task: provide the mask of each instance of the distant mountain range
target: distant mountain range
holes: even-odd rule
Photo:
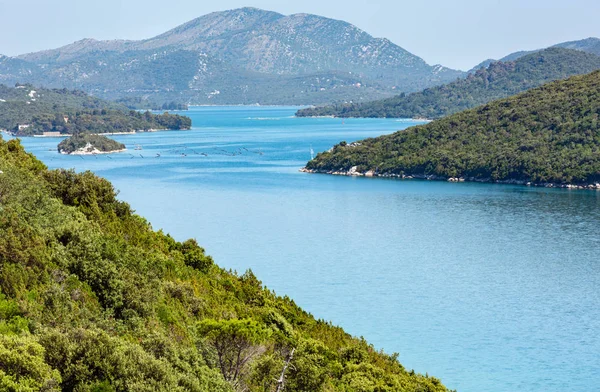
[[[172,101],[211,104],[318,104],[340,99],[375,99],[400,93],[416,91],[453,80],[466,74],[439,65],[431,66],[421,59],[386,39],[375,38],[349,23],[308,14],[283,15],[253,8],[244,8],[202,16],[156,37],[139,41],[114,40],[104,41],[85,39],[60,48],[13,57],[0,57],[0,83],[26,82],[51,87],[77,88],[110,99],[141,97],[158,102]]]
[[[419,117],[433,119],[439,118],[487,103],[493,100],[507,97],[555,80],[563,79],[575,75],[588,73],[600,68],[600,57],[591,53],[559,47],[553,47],[541,51],[527,54],[512,61],[497,61],[469,74],[465,79],[459,79],[451,83],[426,89],[423,91],[370,102],[341,104],[305,109],[298,112],[298,116],[376,117],[414,118]]]

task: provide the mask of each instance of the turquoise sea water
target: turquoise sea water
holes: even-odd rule
[[[600,192],[543,189],[503,185],[337,177],[297,172],[310,157],[311,146],[317,153],[340,141],[372,137],[414,125],[412,121],[388,119],[294,119],[294,108],[197,107],[188,112],[195,126],[192,131],[148,133],[113,137],[128,146],[129,152],[108,156],[60,156],[56,152],[57,139],[24,138],[23,144],[52,168],[67,167],[92,171],[111,180],[121,192],[120,196],[157,228],[162,228],[181,240],[195,236],[221,266],[242,272],[249,268],[271,289],[291,297],[306,310],[372,342],[377,349],[398,353],[404,366],[440,377],[447,386],[461,391],[592,391],[600,386]]]

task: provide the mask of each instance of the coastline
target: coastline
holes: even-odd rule
[[[72,134],[63,134],[59,135],[41,135],[23,136],[14,136],[17,137],[26,137],[45,138],[65,138],[73,136]]]
[[[146,130],[135,130],[123,132],[113,132],[105,133],[91,134],[94,135],[106,136],[115,135],[131,135],[139,133],[153,132],[166,131],[175,131],[177,130],[163,129],[150,129]],[[180,130],[184,130],[186,129],[182,129]]]
[[[191,128],[186,129],[158,129],[138,130],[118,132],[98,133],[91,133],[90,135],[108,136],[115,135],[134,135],[140,133],[154,132],[171,131],[184,131],[191,130]],[[5,131],[0,132],[16,138],[32,137],[37,138],[64,138],[73,136],[72,134],[50,135],[17,135],[11,132],[3,130]]]
[[[341,119],[345,120],[346,119],[380,119],[395,120],[399,120],[417,122],[427,123],[436,121],[432,119],[420,118],[415,118],[393,117],[346,117],[333,115],[311,116],[302,116],[294,115],[294,117],[299,118],[311,118],[318,119],[322,118]]]
[[[538,183],[530,181],[510,179],[511,180],[496,180],[471,177],[449,177],[433,175],[418,174],[406,175],[402,175],[390,173],[378,173],[372,170],[365,172],[359,172],[355,166],[347,171],[331,171],[306,169],[306,167],[299,169],[300,172],[314,174],[324,174],[341,176],[362,177],[370,177],[393,178],[403,180],[409,180],[413,179],[434,181],[457,182],[469,182],[516,185],[535,187],[566,189],[589,190],[596,190],[600,191],[600,183],[580,184],[569,184],[553,183],[549,182],[545,183]]]
[[[300,116],[294,115],[294,117],[299,118],[313,118],[317,119],[322,118],[330,118],[332,119],[337,118],[341,118],[346,119],[342,117],[338,117],[333,115],[313,116]]]
[[[296,108],[306,108],[311,106],[303,105],[291,105],[269,104],[190,104],[189,107],[264,107],[277,108],[281,107]]]

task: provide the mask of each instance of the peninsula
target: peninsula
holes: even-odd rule
[[[122,105],[97,98],[76,90],[38,88],[31,85],[18,85],[12,88],[0,84],[0,127],[7,130],[16,136],[57,136],[72,135],[78,133],[111,134],[153,130],[158,129],[183,130],[191,128],[191,119],[187,117],[168,113],[156,114],[131,110]]]
[[[330,150],[319,154],[305,166],[304,172],[408,178],[420,178],[456,181],[504,182],[523,184],[600,189],[600,139],[598,117],[600,110],[600,70],[588,74],[550,83],[515,96],[452,115],[425,125],[413,127],[393,134],[351,143],[341,142]]]

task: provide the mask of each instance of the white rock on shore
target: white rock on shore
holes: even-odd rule
[[[355,175],[361,175],[361,173],[357,171],[357,166],[353,166],[347,173],[347,174],[352,176]]]
[[[353,166],[351,169],[347,170],[330,171],[312,170],[305,167],[299,170],[302,172],[309,173],[349,176],[381,177],[388,178],[411,179],[416,179],[453,182],[468,182],[491,183],[518,185],[552,188],[574,189],[585,190],[600,190],[600,183],[584,184],[567,184],[545,183],[536,183],[520,180],[496,180],[475,178],[453,177],[445,177],[433,175],[410,175],[387,173],[378,173],[373,170],[370,170],[364,173],[358,171],[357,166]]]

